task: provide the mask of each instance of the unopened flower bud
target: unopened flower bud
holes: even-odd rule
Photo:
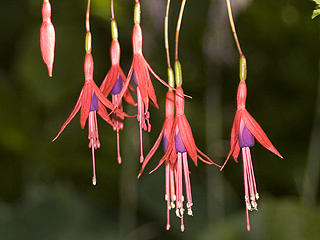
[[[42,17],[43,21],[42,24],[40,31],[40,47],[42,55],[43,60],[46,65],[48,69],[48,74],[51,78],[52,76],[52,72],[54,59],[55,39],[55,30],[53,25],[51,21],[51,6],[48,0],[44,0],[42,10]]]

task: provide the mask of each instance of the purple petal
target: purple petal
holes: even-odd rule
[[[90,111],[97,111],[98,109],[98,99],[95,93],[93,92],[92,98],[91,100]]]
[[[167,134],[164,134],[163,139],[163,148],[164,152],[166,152],[168,145],[168,141],[166,135]]]
[[[254,137],[243,122],[242,120],[241,120],[239,132],[238,137],[239,145],[241,148],[246,147],[253,147],[255,142]]]
[[[137,80],[135,74],[135,72],[133,70],[133,74],[132,74],[134,82],[136,85],[137,87],[138,85]]]
[[[120,75],[119,73],[115,84],[111,92],[112,95],[119,94],[121,92],[123,85],[123,80]]]
[[[184,144],[182,140],[179,131],[175,136],[175,140],[176,152],[178,152],[182,153],[187,152],[187,149],[186,149]]]

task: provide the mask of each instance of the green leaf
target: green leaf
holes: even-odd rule
[[[313,10],[312,19],[313,19],[320,14],[320,0],[311,0],[317,4],[317,7],[316,5],[314,12]]]
[[[319,4],[313,12],[312,16],[312,20],[313,19],[319,15],[320,15],[320,6]],[[320,1],[320,0],[316,0],[316,1]]]

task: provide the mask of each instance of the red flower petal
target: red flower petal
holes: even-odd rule
[[[128,89],[127,89],[124,94],[123,99],[124,97],[125,101],[132,105],[136,106],[137,105],[133,99]],[[121,77],[123,82],[123,86],[124,86],[127,80],[125,75],[123,71],[119,65],[118,66],[117,65],[118,71]],[[134,88],[130,85],[127,86],[132,89]]]
[[[244,110],[243,109],[241,116],[246,126],[259,143],[267,149],[273,153],[281,158],[283,158],[276,148],[273,145],[265,133],[260,126],[256,121],[250,114],[248,111]]]
[[[194,138],[193,137],[192,131],[188,122],[185,115],[178,115],[180,116],[176,116],[175,120],[177,124],[181,138],[184,144],[191,159],[194,161],[195,165],[197,165],[197,149]]]
[[[113,65],[108,72],[100,87],[102,93],[106,96],[110,95],[109,94],[112,90],[117,80],[118,74],[119,74],[118,71],[117,67]]]
[[[84,86],[83,89],[82,97],[81,101],[80,120],[80,124],[82,128],[84,128],[86,121],[89,115],[91,105],[91,101],[93,93],[92,84],[91,86],[91,81],[86,81]]]
[[[149,73],[143,57],[141,54],[136,54],[134,55],[133,64],[133,69],[137,83],[138,87],[139,87],[143,103],[144,103],[145,108],[145,112],[149,111],[148,110],[149,104],[148,85],[151,82]]]
[[[150,174],[158,169],[163,163],[164,162],[168,159],[169,159],[171,164],[174,165],[177,158],[176,156],[174,159],[174,163],[172,158],[171,158],[176,151],[175,144],[175,133],[176,123],[174,123],[172,127],[172,130],[167,140],[168,140],[168,144],[167,149],[164,155],[160,160],[158,164],[150,173]]]
[[[81,101],[83,90],[82,90],[75,106],[73,110],[68,118],[61,128],[58,134],[57,135],[52,141],[55,141],[63,131],[70,122],[75,116],[79,110],[81,106]]]
[[[138,177],[139,179],[141,175],[145,168],[147,164],[158,148],[160,144],[163,137],[163,135],[165,127],[165,122],[160,133],[155,143],[152,148],[149,152],[148,154],[145,158],[142,165],[141,169],[138,175]]]
[[[236,111],[236,114],[233,123],[231,131],[230,144],[230,150],[226,160],[220,170],[220,171],[223,170],[224,167],[228,161],[231,156],[231,154],[236,162],[237,162],[238,154],[239,156],[240,148],[238,142],[238,138],[240,122],[240,115],[239,111]]]
[[[99,101],[98,104],[98,110],[97,112],[102,118],[104,120],[108,123],[113,127],[114,127],[114,125],[111,120],[107,111],[104,105]]]

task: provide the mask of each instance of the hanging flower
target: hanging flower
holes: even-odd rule
[[[100,144],[98,136],[98,131],[96,113],[97,113],[107,122],[111,125],[114,126],[105,107],[111,109],[115,109],[116,112],[125,116],[129,116],[117,108],[116,110],[113,105],[103,94],[95,83],[93,79],[93,73],[94,65],[92,56],[91,52],[91,48],[87,47],[87,52],[85,58],[84,68],[85,78],[85,83],[83,87],[77,102],[72,112],[66,121],[61,128],[59,132],[53,141],[55,141],[74,117],[80,109],[80,124],[83,129],[88,118],[88,132],[89,146],[92,150],[93,173],[93,177],[92,181],[93,185],[96,185],[95,162],[94,149],[100,148]],[[87,36],[91,36],[89,33]],[[91,39],[91,37],[86,37],[89,38]]]
[[[283,158],[281,155],[273,145],[258,123],[255,120],[249,113],[246,109],[245,104],[246,104],[247,90],[245,80],[239,82],[237,97],[237,109],[232,128],[231,132],[230,149],[227,159],[221,168],[221,171],[228,161],[231,154],[236,162],[241,148],[243,160],[244,183],[245,193],[246,212],[247,220],[247,230],[250,231],[249,217],[248,212],[250,210],[257,210],[257,201],[259,197],[257,191],[255,179],[251,157],[250,149],[254,144],[254,138],[262,145],[267,149],[273,153],[281,158]]]
[[[144,57],[142,50],[143,37],[142,36],[142,30],[140,24],[140,3],[136,0],[134,15],[134,25],[132,37],[133,51],[133,59],[131,67],[128,74],[127,79],[133,79],[137,88],[137,104],[138,110],[137,119],[139,123],[140,143],[140,163],[144,161],[143,149],[142,130],[150,132],[151,130],[151,126],[149,120],[150,116],[149,109],[149,98],[150,98],[154,106],[158,108],[157,100],[152,82],[151,83],[150,73],[160,82],[167,87],[172,89],[169,85],[160,78],[152,69]],[[120,98],[127,89],[129,85],[129,81],[127,81],[123,87],[123,93],[120,93]]]
[[[236,162],[240,151],[239,141],[238,140],[239,130],[241,119],[250,132],[258,142],[268,150],[281,158],[283,158],[281,155],[273,145],[258,123],[256,121],[245,108],[247,93],[247,89],[245,81],[240,81],[238,89],[237,98],[237,109],[232,128],[231,133],[230,146],[231,148],[226,161],[223,166],[226,164],[231,154]]]
[[[52,72],[54,59],[55,39],[55,30],[53,25],[51,21],[51,6],[49,1],[48,0],[44,0],[42,8],[42,17],[43,21],[40,30],[40,47],[42,55],[43,60],[47,67],[49,76],[52,77]]]
[[[193,215],[192,208],[193,203],[192,199],[189,167],[188,166],[188,153],[197,166],[197,160],[198,158],[205,163],[220,166],[216,164],[206,155],[199,150],[196,145],[188,122],[184,114],[184,94],[181,86],[176,87],[175,102],[176,114],[169,135],[166,127],[170,128],[171,113],[173,116],[173,107],[170,106],[170,94],[174,95],[172,91],[168,91],[166,101],[166,120],[159,137],[143,163],[138,177],[140,177],[146,165],[158,147],[162,137],[163,137],[165,155],[162,157],[157,166],[152,172],[159,168],[166,161],[166,189],[167,211],[167,230],[170,229],[169,211],[176,206],[176,216],[181,219],[181,232],[185,229],[183,220],[184,212],[183,203],[184,199],[183,194],[183,180],[185,185],[185,190],[187,202],[187,211],[188,215]]]
[[[126,79],[126,77],[123,71],[120,66],[120,45],[118,41],[117,30],[115,19],[111,21],[113,39],[110,52],[112,65],[100,87],[103,94],[107,97],[111,92],[112,98],[112,104],[118,104],[114,106],[123,111],[122,102],[122,97],[120,97],[120,93],[122,89]],[[117,155],[118,163],[121,164],[120,146],[119,131],[123,129],[123,122],[124,116],[116,112],[113,112],[112,117],[112,121],[114,125],[113,130],[117,132]],[[126,90],[123,96],[126,101],[131,104],[136,105],[134,101],[128,90]]]

